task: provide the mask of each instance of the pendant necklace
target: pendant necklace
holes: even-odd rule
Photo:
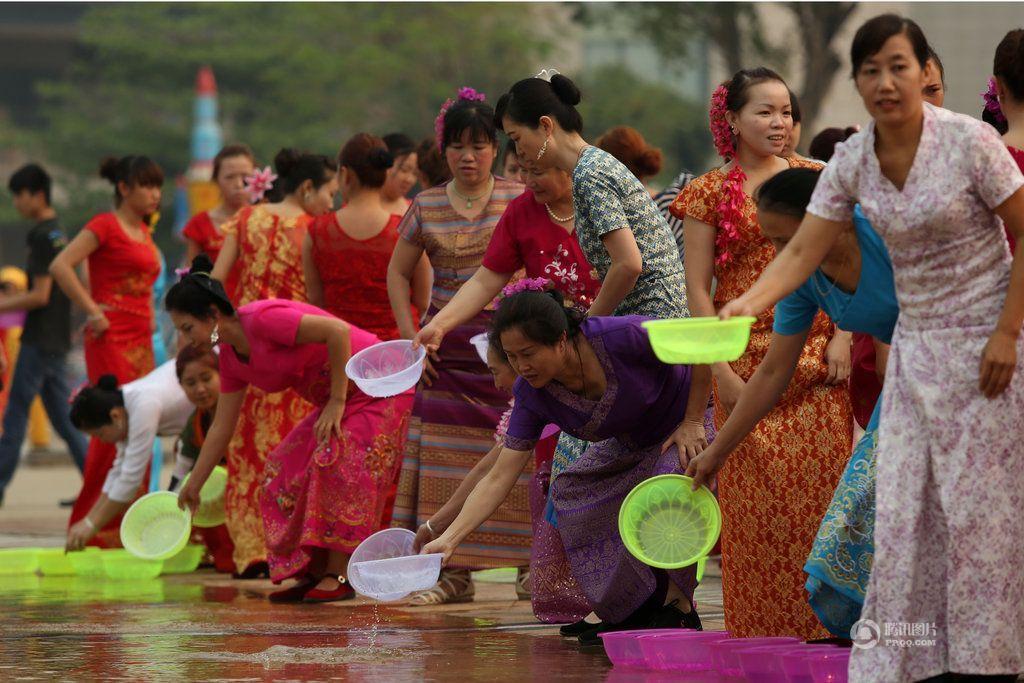
[[[488,188],[478,196],[472,197],[461,194],[457,188],[457,184],[453,181],[451,185],[453,193],[465,202],[467,209],[472,208],[473,202],[479,200],[490,193],[493,188],[494,178],[492,175],[488,184]]]

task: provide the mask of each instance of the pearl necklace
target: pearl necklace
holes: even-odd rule
[[[549,204],[544,204],[545,207],[550,218],[555,221],[561,223],[566,223],[573,220],[575,216],[574,213],[567,217],[561,217],[555,214],[551,209]]]

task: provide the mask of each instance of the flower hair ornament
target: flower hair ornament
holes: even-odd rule
[[[733,166],[722,183],[722,199],[717,208],[719,218],[715,240],[715,265],[723,265],[732,259],[731,246],[740,239],[738,226],[744,218],[743,211],[745,200],[743,185],[747,178],[743,170],[735,161],[736,151],[736,138],[726,118],[728,88],[724,82],[716,88],[711,97],[709,111],[709,123],[716,151],[726,162],[733,161]]]
[[[730,126],[726,118],[727,107],[726,102],[728,92],[726,84],[723,83],[716,88],[711,97],[709,111],[709,118],[710,128],[716,150],[721,157],[727,161],[733,158],[736,152],[736,141]]]
[[[554,284],[549,278],[525,278],[509,284],[503,288],[498,296],[493,300],[492,305],[497,306],[503,299],[519,293],[527,291],[544,292],[549,291],[554,288]]]
[[[279,178],[268,165],[261,170],[256,170],[251,174],[245,177],[244,181],[246,189],[249,193],[252,204],[260,202],[268,191],[273,188],[273,182]]]
[[[994,77],[990,77],[988,81],[988,86],[986,91],[981,94],[985,104],[984,110],[991,112],[998,123],[1006,123],[1006,119],[1001,107],[998,97],[996,87],[996,82]]]
[[[463,87],[458,90],[456,100],[448,98],[440,109],[434,123],[434,131],[439,151],[443,153],[443,140],[444,122],[445,116],[450,108],[458,101],[462,100],[482,102],[486,102],[486,95],[470,87]]]

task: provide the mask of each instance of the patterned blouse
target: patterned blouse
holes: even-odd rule
[[[578,241],[589,262],[595,267],[603,281],[611,265],[611,259],[601,239],[606,233],[625,228],[632,232],[641,253],[643,264],[642,272],[632,291],[615,310],[616,315],[638,314],[659,318],[688,317],[685,279],[678,249],[670,229],[645,187],[623,164],[610,154],[596,147],[588,146],[582,152],[572,175]]]
[[[496,225],[509,203],[523,192],[523,185],[495,176],[493,190],[487,204],[478,216],[469,221],[452,207],[446,192],[446,184],[423,191],[415,197],[398,228],[403,239],[424,249],[434,270],[432,306],[439,309],[449,302],[458,290],[479,268]]]

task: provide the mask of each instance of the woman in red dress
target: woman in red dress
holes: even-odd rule
[[[211,210],[198,213],[187,222],[182,231],[186,244],[188,264],[200,253],[206,254],[215,263],[225,240],[221,227],[241,209],[250,204],[250,195],[245,185],[245,180],[254,170],[255,158],[250,148],[243,144],[230,144],[221,149],[213,160],[212,180],[218,184],[221,199],[219,204]],[[238,274],[233,270],[225,285],[228,296],[233,298]]]
[[[100,174],[115,186],[115,210],[95,216],[51,263],[49,273],[73,302],[88,313],[85,335],[85,360],[89,381],[94,384],[105,374],[113,374],[122,385],[145,375],[155,367],[152,345],[153,315],[153,285],[161,270],[159,254],[150,234],[148,218],[159,209],[164,174],[156,163],[144,156],[127,156],[122,158],[108,158],[101,165]],[[84,517],[96,502],[116,453],[115,447],[92,438],[86,458],[83,487],[73,508],[69,523],[73,524]],[[90,543],[104,547],[119,547],[119,515],[98,533]],[[75,268],[86,259],[88,263],[89,283],[88,288],[76,275]]]
[[[986,106],[984,119],[996,127],[1002,135],[1010,153],[1020,168],[1024,171],[1024,29],[1015,29],[1008,32],[997,47],[994,58],[993,71],[994,77],[990,83],[989,92],[985,94]],[[1007,229],[1006,234],[1012,253],[1015,249],[1015,241]]]
[[[283,197],[280,201],[243,208],[222,227],[225,240],[211,276],[223,283],[237,265],[237,284],[234,303],[240,306],[259,300],[275,298],[306,301],[301,250],[307,231],[315,216],[331,211],[337,186],[337,164],[326,156],[283,149],[274,159],[276,175],[274,194]],[[226,521],[234,546],[234,563],[245,578],[267,572],[263,519],[259,504],[264,478],[264,467],[267,456],[314,407],[292,390],[272,395],[250,386],[227,455],[228,481],[225,496]]]
[[[339,181],[345,204],[340,210],[319,216],[311,226],[303,244],[303,262],[308,300],[312,304],[375,335],[382,340],[392,340],[400,337],[388,296],[386,281],[388,264],[399,236],[397,229],[402,217],[389,212],[383,205],[382,188],[394,161],[383,140],[367,133],[358,133],[346,143],[339,154]],[[429,306],[431,273],[429,262],[424,254],[417,267],[412,280],[412,304],[414,320]]]

